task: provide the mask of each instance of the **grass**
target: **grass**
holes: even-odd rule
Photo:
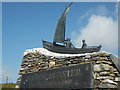
[[[5,84],[1,84],[0,87],[2,86],[2,88],[15,88],[16,84],[12,83],[9,83]]]

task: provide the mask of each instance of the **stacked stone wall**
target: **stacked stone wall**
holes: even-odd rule
[[[27,53],[23,58],[23,59],[20,70],[19,74],[20,76],[18,80],[20,82],[21,75],[23,74],[30,73],[38,71],[53,69],[62,67],[67,67],[71,66],[85,63],[90,62],[93,64],[93,78],[92,76],[93,80],[93,83],[92,88],[118,88],[120,80],[119,81],[119,76],[120,76],[118,71],[111,59],[110,56],[111,54],[104,52],[93,53],[87,54],[83,54],[75,56],[61,56],[63,57],[55,56],[51,56],[45,55],[37,52],[35,53]]]

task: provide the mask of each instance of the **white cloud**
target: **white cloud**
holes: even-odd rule
[[[114,11],[112,11],[107,8],[106,7],[105,5],[101,5],[94,7],[91,8],[86,11],[83,15],[79,17],[78,24],[80,28],[79,27],[78,31],[72,32],[73,43],[74,43],[76,47],[81,47],[82,45],[82,40],[85,39],[88,45],[88,46],[95,45],[102,45],[102,49],[103,51],[107,51],[109,52],[116,53],[117,55],[118,47],[118,21],[114,19],[117,19],[117,14],[116,12],[118,8],[116,6],[117,6],[117,2],[115,8],[117,9]]]
[[[81,21],[87,18],[87,19],[91,17],[93,14],[94,12],[94,15],[107,16],[110,14],[112,14],[114,13],[109,11],[111,10],[109,10],[104,6],[106,5],[101,5],[97,6],[93,8],[93,7],[88,9],[82,16],[81,15],[78,21],[78,23],[83,23]]]
[[[73,34],[77,37],[74,37],[74,41],[73,41],[76,46],[79,47],[81,46],[81,43],[82,39],[85,39],[88,45],[97,45],[101,44],[102,46],[102,50],[107,51],[112,51],[117,50],[118,40],[118,26],[117,21],[115,21],[110,17],[103,16],[97,15],[93,15],[89,18],[89,22],[88,23],[84,28],[80,29],[80,33],[76,34],[75,33]]]

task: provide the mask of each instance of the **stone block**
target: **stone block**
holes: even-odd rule
[[[103,80],[105,79],[109,79],[113,80],[115,78],[111,76],[99,76],[95,79]]]
[[[119,81],[120,83],[120,77],[115,77],[115,81]]]
[[[98,73],[100,74],[98,75],[105,75],[109,76],[110,74],[110,72],[108,71],[103,71]]]
[[[86,59],[90,59],[91,57],[91,55],[86,55],[85,57]]]
[[[106,79],[102,81],[102,83],[106,83],[113,84],[117,85],[117,83],[112,80],[108,79]]]
[[[97,64],[93,66],[93,68],[94,72],[98,72],[102,71],[101,66],[100,68],[100,64]]]
[[[55,61],[51,61],[50,63],[49,61],[49,67],[54,67],[55,65]]]
[[[100,60],[102,61],[96,61],[96,64],[102,64],[100,63],[107,64],[114,64],[112,62],[108,61]]]
[[[117,86],[113,84],[107,83],[102,83],[97,87],[102,88],[106,89],[105,88],[107,89],[110,88],[117,88]]]

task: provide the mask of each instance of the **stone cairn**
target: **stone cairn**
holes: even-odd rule
[[[38,71],[47,70],[55,68],[66,67],[81,64],[85,63],[90,62],[93,64],[93,83],[92,88],[118,88],[120,80],[119,81],[120,75],[117,69],[113,63],[110,57],[111,54],[106,52],[89,53],[85,54],[60,54],[54,53],[42,48],[38,48],[34,49],[26,50],[24,53],[23,59],[20,70],[18,80],[17,82],[20,83],[22,74],[24,74]]]

